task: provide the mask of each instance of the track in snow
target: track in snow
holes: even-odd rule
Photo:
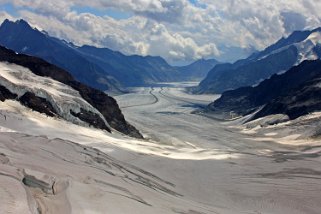
[[[121,107],[121,109],[132,108],[132,107],[145,106],[151,105],[155,104],[159,102],[159,99],[153,92],[155,89],[152,87],[149,92],[149,93],[154,99],[154,101],[146,103],[140,104],[130,105]]]
[[[179,101],[185,103],[190,104],[194,107],[196,108],[200,108],[202,109],[206,107],[208,105],[204,105],[200,104],[200,102],[204,102],[205,101],[194,99],[196,100],[191,99],[183,98],[171,95],[168,94],[170,93],[166,93],[163,87],[162,87],[160,91],[158,93],[164,97],[166,97],[164,98],[170,101]]]

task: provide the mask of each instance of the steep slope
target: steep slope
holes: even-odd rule
[[[284,114],[288,115],[290,119],[294,119],[298,117],[312,112],[321,110],[321,88],[319,87],[321,82],[321,63],[320,59],[315,61],[304,61],[299,65],[294,67],[285,73],[280,75],[275,74],[269,79],[265,80],[255,87],[245,87],[234,90],[224,92],[220,98],[209,105],[209,109],[217,113],[226,113],[228,114],[232,112],[234,116],[239,115],[246,115],[259,109],[263,106],[265,106],[257,112],[251,120],[274,114]]]
[[[262,110],[255,114],[252,120],[270,115],[277,114],[284,114],[288,115],[291,120],[292,120],[304,115],[307,115],[314,112],[321,111],[321,75],[317,75],[319,76],[307,82],[306,83],[284,95],[277,98],[267,103]]]
[[[12,22],[8,20],[5,20],[0,27],[0,44],[19,53],[22,53],[39,57],[70,72],[75,78],[83,83],[95,88],[102,90],[118,90],[120,84],[115,80],[103,69],[96,64],[92,63],[76,51],[72,45],[65,42],[49,36],[44,33],[32,28],[28,23],[23,20]]]
[[[141,135],[134,127],[127,123],[118,106],[117,102],[106,94],[98,90],[94,89],[74,80],[72,76],[67,72],[38,58],[16,53],[3,47],[0,47],[0,67],[1,71],[0,76],[0,85],[6,88],[0,93],[5,94],[4,99],[16,97],[23,104],[35,110],[46,113],[50,116],[56,115],[77,124],[82,124],[86,123],[95,127],[110,131],[110,127],[130,136],[141,138]]]
[[[310,31],[296,31],[287,38],[283,38],[273,45],[272,45],[261,52],[254,54],[246,59],[238,61],[233,64],[229,64],[217,65],[212,69],[204,80],[200,83],[198,87],[194,89],[194,92],[199,93],[221,93],[225,91],[235,89],[241,87],[255,85],[274,74],[283,72],[300,63],[305,60],[314,60],[320,58],[321,54],[320,49],[321,29],[320,28]]]

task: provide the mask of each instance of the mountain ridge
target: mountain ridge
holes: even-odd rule
[[[197,61],[198,63],[205,62],[203,66],[196,67],[192,62],[190,66],[185,66],[182,68],[169,65],[166,60],[158,56],[153,56],[125,55],[120,52],[105,48],[99,48],[87,45],[80,46],[76,46],[66,41],[58,39],[31,27],[25,20],[19,20],[15,22],[6,19],[0,27],[0,44],[19,53],[22,53],[39,57],[68,71],[79,81],[98,89],[105,91],[114,91],[123,92],[125,87],[142,86],[159,82],[167,82],[200,79],[204,78],[208,71],[219,62],[209,63],[201,60]]]
[[[321,83],[321,60],[309,61],[306,60],[297,66],[294,67],[282,74],[275,74],[254,87],[244,87],[229,91],[224,92],[220,98],[209,105],[207,109],[211,112],[220,114],[228,117],[232,114],[235,116],[244,116],[256,112],[249,120],[254,120],[263,117],[275,114],[285,114],[291,119],[295,119],[298,117],[308,114],[312,112],[321,110],[321,97],[317,94],[321,93],[321,88],[316,86],[316,85]]]
[[[69,71],[76,79],[86,84],[101,90],[119,90],[119,83],[113,81],[108,78],[108,74],[103,71],[100,67],[91,63],[79,54],[73,50],[70,46],[59,40],[43,33],[32,27],[24,20],[20,20],[13,22],[7,19],[0,25],[0,44],[8,48],[17,52],[42,58],[49,62]]]
[[[221,93],[225,91],[247,86],[255,85],[274,74],[277,73],[283,72],[307,59],[314,60],[321,57],[321,53],[320,48],[321,28],[317,28],[309,31],[296,31],[286,38],[282,38],[275,43],[260,52],[253,54],[249,57],[238,61],[232,64],[223,64],[215,66],[208,74],[206,78],[201,81],[198,87],[192,89],[193,92],[198,93]]]

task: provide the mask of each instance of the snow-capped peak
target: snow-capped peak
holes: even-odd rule
[[[298,51],[298,57],[297,61],[295,65],[299,64],[305,60],[315,60],[319,58],[318,54],[314,50],[316,46],[321,44],[321,32],[318,30],[311,31],[310,35],[306,39],[295,43],[291,43],[266,54],[257,59],[260,60],[264,59],[270,55],[279,53],[287,49],[292,46],[296,47]]]
[[[307,60],[315,60],[319,58],[318,54],[315,52],[315,48],[316,46],[321,44],[321,32],[317,31],[312,33],[303,41],[294,45],[297,47],[298,51],[299,54],[298,59],[296,64],[300,64],[302,61]]]

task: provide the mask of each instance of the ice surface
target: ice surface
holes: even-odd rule
[[[314,139],[307,140],[305,145],[296,146],[297,138],[289,139],[288,145],[276,142],[285,133],[292,137],[303,129],[307,130],[311,120],[320,121],[318,115],[311,115],[296,121],[296,127],[291,130],[290,126],[295,124],[284,123],[272,126],[251,128],[254,133],[240,133],[245,127],[236,121],[231,122],[217,121],[192,112],[213,101],[214,97],[207,98],[184,94],[184,89],[175,87],[136,88],[135,93],[118,96],[118,100],[126,117],[140,129],[148,139],[144,140],[137,140],[126,137],[118,133],[112,134],[91,128],[78,126],[60,119],[53,118],[31,111],[13,100],[0,103],[0,125],[2,130],[0,144],[0,178],[1,204],[9,205],[0,208],[5,213],[34,213],[37,208],[42,210],[46,209],[48,213],[75,213],[148,214],[208,214],[263,213],[284,214],[319,213],[321,209],[321,168],[320,159],[321,143]],[[43,190],[48,184],[52,185],[53,192]],[[28,178],[26,184],[21,182],[24,178]],[[267,138],[258,140],[262,135]]]

